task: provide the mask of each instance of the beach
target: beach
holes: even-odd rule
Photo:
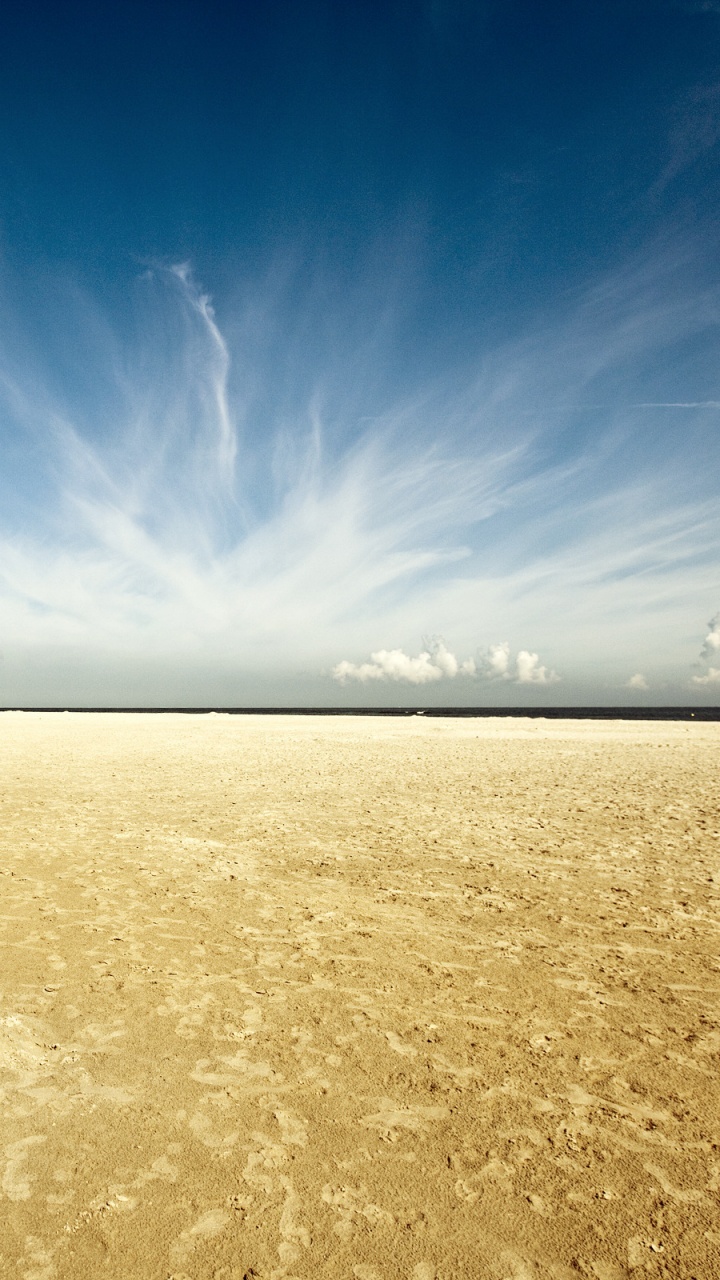
[[[709,1279],[720,1275],[720,961],[719,724],[677,722],[5,712],[0,715],[1,800],[0,1061],[0,1273],[29,1280],[310,1280],[538,1280]]]

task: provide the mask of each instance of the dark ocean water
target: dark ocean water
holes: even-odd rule
[[[674,721],[720,721],[720,705],[712,707],[685,706],[653,707],[620,706],[616,707],[436,707],[224,707],[218,706],[188,707],[4,707],[1,711],[56,712],[72,711],[76,713],[179,714],[196,715],[200,714],[328,716],[390,716],[403,717],[423,715],[429,717],[474,718],[506,717],[544,719]]]

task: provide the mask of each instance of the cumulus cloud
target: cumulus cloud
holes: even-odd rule
[[[634,690],[646,691],[649,687],[645,676],[641,673],[636,673],[627,680],[625,687]]]
[[[483,657],[483,673],[487,678],[496,679],[512,679],[510,668],[510,647],[508,641],[490,645]]]
[[[547,684],[557,682],[560,678],[557,673],[539,664],[539,655],[525,650],[520,650],[516,658],[517,683]]]
[[[701,686],[720,684],[720,668],[712,666],[712,660],[720,656],[720,611],[708,623],[708,632],[704,640],[700,655],[701,660],[708,663],[708,668],[705,674],[691,677],[692,683]]]
[[[518,684],[547,684],[556,682],[560,677],[554,672],[539,664],[539,655],[525,650],[518,651],[513,670],[509,642],[502,642],[490,646],[477,663],[472,657],[461,661],[439,641],[429,645],[416,657],[409,656],[401,649],[379,650],[371,654],[370,661],[358,664],[343,660],[333,668],[332,677],[343,685],[349,680],[362,682],[390,680],[419,685],[460,676],[493,680],[511,680]]]
[[[692,682],[698,685],[709,685],[716,684],[720,685],[720,668],[709,666],[707,673],[703,676],[692,676]]]
[[[720,612],[712,618],[708,624],[709,630],[705,638],[701,652],[701,658],[708,661],[720,654]]]
[[[372,653],[370,662],[355,664],[344,659],[333,668],[333,678],[343,685],[348,680],[355,680],[364,683],[369,681],[388,680],[419,685],[430,683],[445,678],[453,679],[458,675],[475,675],[475,664],[472,658],[461,662],[441,643],[424,650],[416,657],[409,656],[401,649],[388,650],[384,649]]]

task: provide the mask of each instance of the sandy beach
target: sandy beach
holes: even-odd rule
[[[310,1280],[561,1280],[659,1277],[705,1280],[720,1276],[720,962],[719,724],[684,723],[6,713],[0,716],[1,794],[0,1149],[0,1273],[25,1280]]]

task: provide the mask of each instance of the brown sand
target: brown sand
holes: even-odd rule
[[[41,714],[2,714],[2,961],[0,1015],[0,1274],[27,1280],[299,1278],[557,1280],[720,1276],[718,1104],[720,855],[718,804],[720,724],[684,724]]]

